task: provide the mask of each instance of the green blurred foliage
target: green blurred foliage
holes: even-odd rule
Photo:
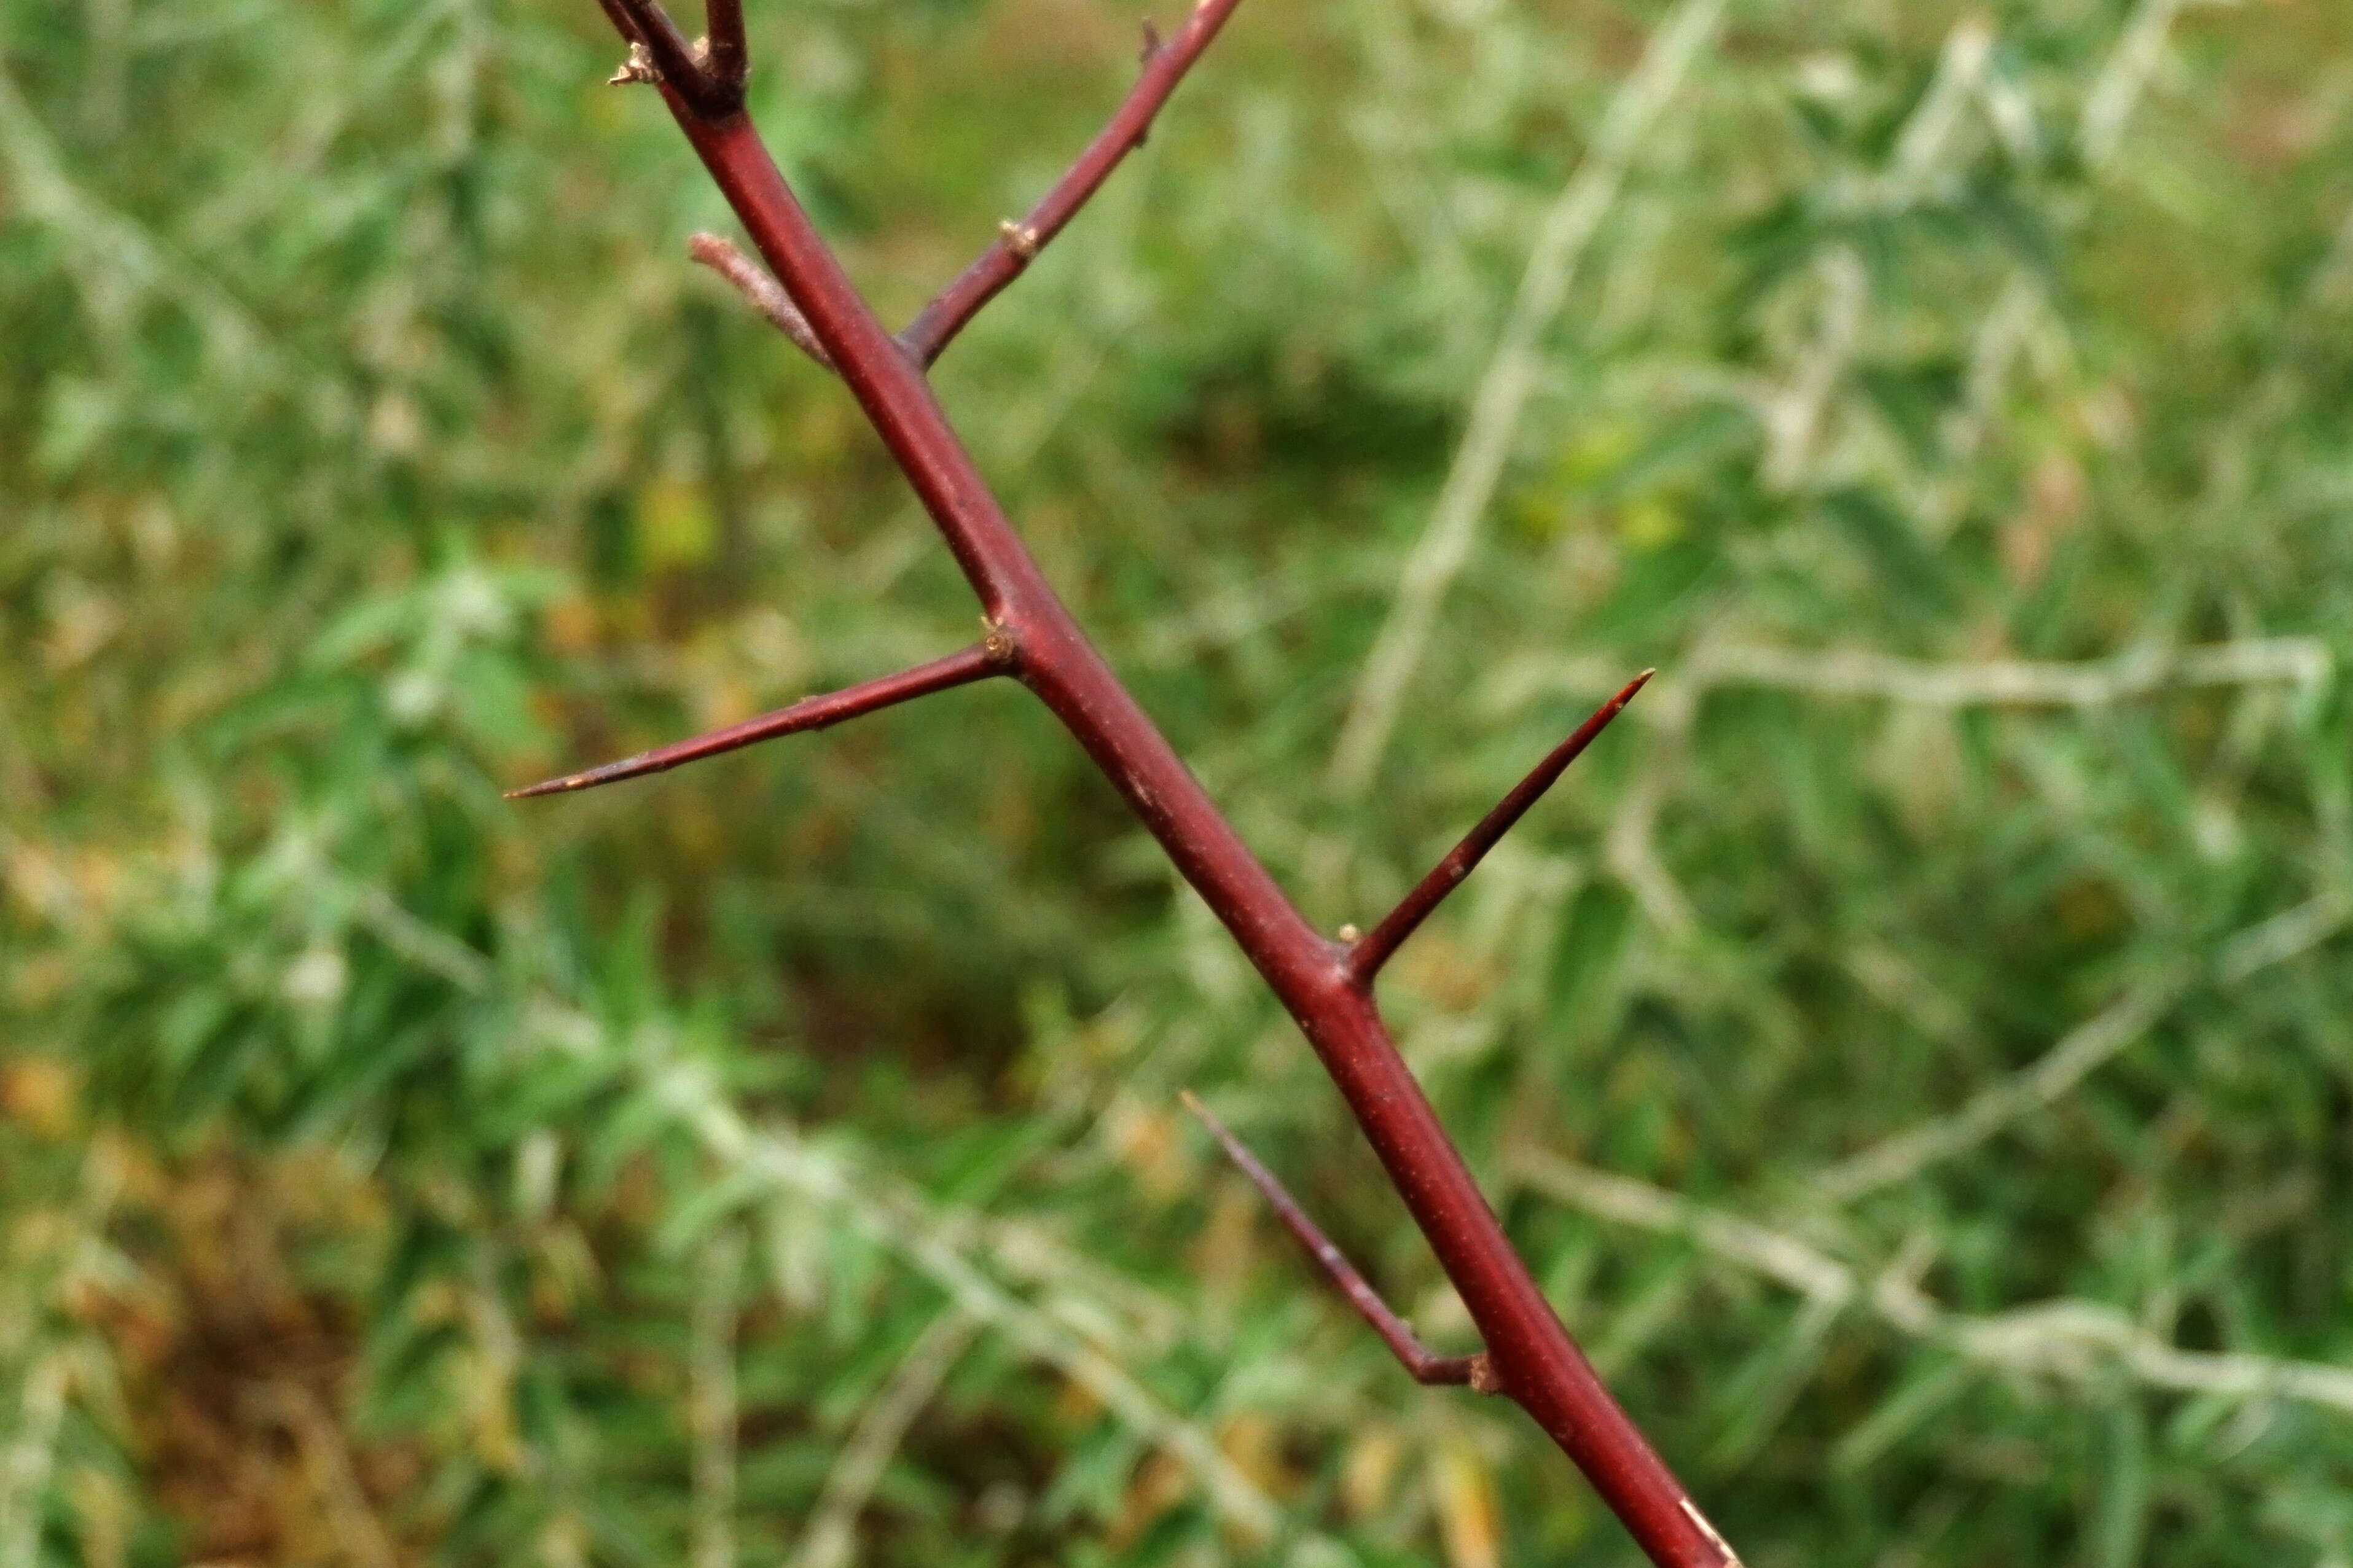
[[[1463,1347],[1468,1325],[1295,1034],[1075,749],[1017,689],[987,686],[631,787],[521,807],[501,789],[946,651],[972,638],[972,601],[849,401],[680,253],[726,216],[650,95],[599,87],[616,55],[594,6],[565,0],[0,0],[0,1568],[216,1563],[1625,1563],[1625,1540],[1513,1411],[1408,1384],[1174,1106],[1188,1084],[1226,1111],[1436,1344]],[[1647,0],[1253,0],[1113,184],[942,364],[941,394],[1050,574],[1249,838],[1319,924],[1369,921],[1574,719],[1645,663],[1666,675],[1398,961],[1383,993],[1409,1055],[1567,1319],[1753,1564],[2353,1563],[2353,39],[2337,0],[1735,4],[1634,136],[1610,140],[1611,106],[1668,13]],[[1123,0],[793,0],[754,5],[755,109],[797,184],[885,314],[902,319],[1050,178],[1124,89],[1142,9]],[[1592,196],[1462,565],[1355,783],[1331,761],[1564,188]]]

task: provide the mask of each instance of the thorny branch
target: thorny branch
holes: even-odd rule
[[[554,793],[653,771],[770,736],[814,728],[999,672],[1020,680],[1058,717],[1251,961],[1317,1053],[1480,1331],[1483,1351],[1457,1362],[1424,1351],[1239,1145],[1235,1156],[1418,1377],[1469,1382],[1518,1403],[1577,1465],[1659,1568],[1726,1568],[1738,1561],[1595,1373],[1535,1283],[1382,1023],[1368,984],[1380,958],[1412,930],[1597,733],[1633,689],[1554,752],[1376,932],[1373,943],[1355,950],[1320,935],[1291,903],[1073,620],[1010,525],[926,383],[924,369],[955,334],[1070,220],[1145,134],[1161,106],[1239,3],[1202,0],[1166,46],[1148,33],[1144,75],[1110,122],[1028,218],[1009,229],[897,338],[874,317],[786,184],[744,110],[741,18],[735,0],[710,0],[707,42],[690,46],[653,0],[598,0],[631,52],[624,78],[652,80],[792,307],[897,461],[981,602],[988,640],[944,660],[525,793]]]

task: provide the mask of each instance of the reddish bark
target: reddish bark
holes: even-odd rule
[[[1377,966],[1631,696],[1631,687],[1546,761],[1356,950],[1318,934],[1292,905],[1074,622],[1014,531],[932,393],[923,370],[950,339],[1073,215],[1132,146],[1238,0],[1202,0],[1175,43],[1148,40],[1145,76],[1108,127],[1025,224],[1012,227],[899,338],[867,308],[784,181],[743,109],[742,81],[710,68],[742,59],[736,5],[712,0],[712,46],[688,45],[652,0],[599,0],[694,148],[803,321],[904,472],[977,595],[992,632],[986,647],[883,683],[896,699],[1002,669],[1021,681],[1059,718],[1238,942],[1316,1051],[1484,1339],[1481,1355],[1447,1362],[1422,1351],[1359,1279],[1350,1298],[1419,1373],[1469,1382],[1517,1402],[1572,1459],[1660,1568],[1736,1568],[1737,1560],[1595,1373],[1535,1284],[1382,1024],[1371,991]],[[1328,1269],[1339,1256],[1285,1196],[1278,1211]],[[725,750],[717,736],[648,756]],[[768,721],[776,733],[801,728],[787,710]],[[1252,1173],[1271,1199],[1281,1189],[1259,1166]],[[860,689],[822,702],[856,707]]]

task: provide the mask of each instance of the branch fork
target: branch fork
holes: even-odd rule
[[[1080,212],[1130,152],[1144,145],[1159,111],[1234,12],[1240,0],[1200,0],[1174,40],[1164,39],[1156,25],[1145,18],[1138,81],[1101,132],[1024,219],[1000,221],[998,237],[898,335],[900,343],[922,366],[929,367],[987,303],[1013,281]],[[601,0],[633,42],[629,61],[612,80],[685,82],[676,92],[691,108],[708,100],[730,114],[741,107],[745,62],[739,3],[711,8],[709,48],[661,42],[680,36],[651,0]],[[734,285],[754,308],[819,364],[835,368],[786,289],[719,236],[696,235],[690,254]],[[720,76],[721,60],[732,61],[733,79]],[[726,11],[733,26],[723,30],[721,11]]]
[[[788,706],[748,721],[516,792],[553,795],[645,775],[775,737],[815,730],[998,674],[1019,680],[1060,720],[1251,961],[1317,1054],[1477,1327],[1484,1347],[1473,1356],[1442,1356],[1424,1347],[1252,1155],[1196,1102],[1195,1110],[1341,1291],[1417,1380],[1500,1394],[1519,1405],[1577,1465],[1657,1568],[1736,1568],[1737,1559],[1596,1374],[1538,1289],[1388,1032],[1371,992],[1383,963],[1632,698],[1640,678],[1546,756],[1369,934],[1329,942],[1298,912],[1077,625],[1023,544],[933,394],[924,373],[959,331],[1066,226],[1148,131],[1156,113],[1240,2],[1200,0],[1168,40],[1147,29],[1141,77],[1108,123],[1043,198],[895,336],[875,318],[792,193],[743,109],[748,56],[739,0],[705,0],[705,38],[690,45],[655,0],[598,0],[631,53],[623,79],[651,79],[758,252],[758,263],[715,237],[698,237],[691,253],[744,291],[781,331],[836,372],[893,456],[979,600],[987,630],[982,643],[923,666]]]

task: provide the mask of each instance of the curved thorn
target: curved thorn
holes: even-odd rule
[[[1657,672],[1645,669],[1593,714],[1521,781],[1407,895],[1376,928],[1350,949],[1345,962],[1350,973],[1359,985],[1368,984],[1387,961],[1448,894],[1451,892]]]
[[[584,771],[508,792],[507,799],[524,799],[586,789],[657,773],[784,735],[825,728],[855,717],[1001,673],[1008,664],[1008,647],[997,633],[981,645],[897,674],[832,693],[816,696],[741,723]]]

